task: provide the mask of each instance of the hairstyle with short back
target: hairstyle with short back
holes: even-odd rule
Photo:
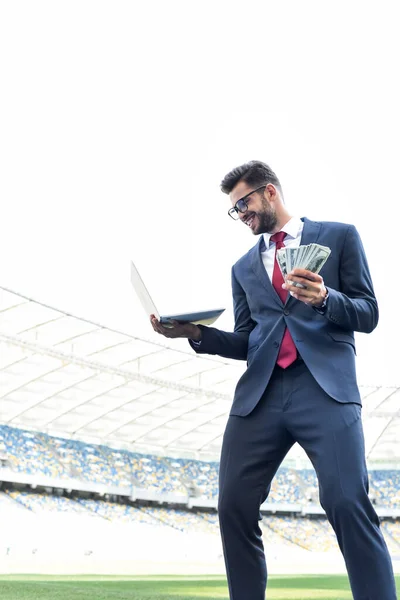
[[[253,160],[231,170],[223,179],[220,185],[223,193],[229,194],[239,181],[244,181],[253,187],[256,188],[264,184],[271,183],[277,187],[282,194],[282,191],[280,182],[277,176],[267,164],[260,161]]]

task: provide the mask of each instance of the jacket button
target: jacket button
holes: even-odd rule
[[[286,309],[283,311],[285,316],[288,316],[290,313],[291,312],[287,309]]]
[[[278,347],[279,345],[279,344],[276,340],[273,344],[274,347]]]

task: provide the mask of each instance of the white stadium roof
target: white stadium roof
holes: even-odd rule
[[[53,435],[132,449],[136,451],[217,459],[235,384],[246,366],[242,363],[213,357],[196,356],[192,351],[181,351],[156,342],[125,334],[60,311],[0,287],[0,424],[43,432]],[[400,458],[399,388],[361,386],[364,407],[363,412],[367,456],[371,462],[397,463]],[[296,446],[288,457],[297,460],[304,457],[303,451]]]

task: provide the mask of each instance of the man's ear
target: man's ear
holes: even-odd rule
[[[279,193],[277,189],[272,183],[268,183],[264,191],[264,193],[268,200],[275,201],[276,201],[279,196]]]

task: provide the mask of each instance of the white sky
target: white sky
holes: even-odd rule
[[[253,158],[269,162],[282,181],[287,205],[298,216],[355,223],[360,232],[367,252],[381,310],[381,322],[374,334],[358,336],[360,383],[400,383],[397,343],[400,333],[398,312],[399,278],[395,272],[399,228],[395,221],[399,196],[400,97],[398,79],[399,41],[395,3],[249,2],[54,1],[4,2],[0,4],[0,199],[0,285],[72,313],[125,331],[152,337],[152,332],[129,284],[129,259],[135,259],[161,312],[227,306],[227,311],[217,324],[228,331],[232,328],[230,267],[256,240],[246,228],[228,218],[229,201],[219,190],[219,182],[229,169]]]

